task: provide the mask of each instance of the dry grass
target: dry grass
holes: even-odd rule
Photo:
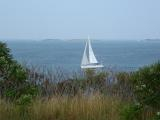
[[[14,104],[5,102],[5,101],[0,99],[0,120],[20,120],[20,116],[19,112],[18,107],[17,108]]]
[[[22,113],[22,109],[20,107],[10,103],[7,103],[3,101],[0,102],[0,120],[24,120],[22,119],[31,120],[118,120],[120,115],[119,116],[119,111],[121,103],[118,99],[105,97],[98,94],[87,97],[85,96],[68,97],[64,97],[54,96],[51,99],[47,100],[38,99],[33,102],[23,114],[20,113]]]

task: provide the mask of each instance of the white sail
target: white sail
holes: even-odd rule
[[[88,49],[88,42],[86,42],[85,49],[84,51],[82,60],[81,65],[85,65],[89,64],[89,60],[88,56],[87,52],[88,54],[87,50],[88,52],[87,47]]]
[[[81,64],[81,68],[94,68],[103,67],[103,65],[99,64],[94,54],[91,44],[89,37],[88,36],[88,40],[86,42],[85,49],[83,55]]]
[[[89,62],[92,63],[98,63],[98,62],[94,54],[93,50],[91,46],[91,43],[89,38],[88,36],[88,41],[89,53]]]

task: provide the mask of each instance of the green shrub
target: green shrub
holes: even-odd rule
[[[92,80],[94,78],[95,74],[95,69],[86,69],[85,71],[85,75],[87,80]]]
[[[157,63],[150,66],[146,66],[146,67],[140,69],[132,75],[132,80],[134,87],[134,91],[138,101],[142,104],[144,105],[148,105],[154,108],[156,105],[156,108],[159,108],[160,106],[160,62]]]
[[[141,120],[142,106],[138,104],[127,104],[123,106],[121,112],[121,120]]]
[[[125,86],[129,84],[130,84],[130,79],[131,73],[124,72],[120,72],[116,74],[116,75],[118,82],[119,85],[124,85]]]
[[[19,97],[18,101],[17,99],[17,104],[21,105],[25,106],[23,105],[27,105],[31,103],[32,99],[32,95],[21,95],[21,97]]]
[[[160,120],[160,112],[157,112],[153,120]]]
[[[33,85],[27,80],[27,74],[26,69],[21,66],[23,65],[18,64],[18,62],[13,59],[11,53],[10,55],[10,50],[5,43],[1,43],[0,41],[0,96],[9,100],[15,100],[20,98],[24,95],[30,95],[35,96],[33,95],[37,94],[37,88]]]

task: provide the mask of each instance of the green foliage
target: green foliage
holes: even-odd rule
[[[148,105],[152,107],[160,107],[160,101],[159,103],[160,99],[160,62],[159,62],[155,64],[153,64],[153,65],[142,68],[136,72],[132,75],[132,80],[134,87],[134,91],[136,95],[137,99],[140,103],[144,105]]]
[[[116,74],[116,76],[118,80],[118,84],[121,85],[126,85],[130,84],[130,75],[132,74],[125,72],[120,72]]]
[[[138,104],[134,105],[136,104],[127,104],[123,106],[121,112],[121,120],[141,120],[141,116],[140,116],[142,112],[142,106]]]
[[[95,74],[95,69],[87,69],[86,68],[85,73],[87,80],[92,80]]]
[[[88,83],[94,84],[92,85],[98,84],[102,82],[105,82],[106,78],[107,78],[108,74],[107,72],[100,72],[96,73],[95,69],[86,69],[85,73],[86,77],[86,80],[90,82]]]
[[[17,101],[17,103],[20,105],[24,105],[22,106],[30,104],[32,100],[32,95],[21,95]]]
[[[104,94],[105,90],[104,90],[106,86],[106,80],[108,76],[108,73],[106,72],[102,72],[104,71],[98,72],[96,74],[96,70],[94,69],[86,69],[85,73],[86,75],[86,79],[84,83],[85,83],[86,87],[90,87],[100,91],[101,92],[103,92]]]
[[[104,93],[107,91],[105,90],[106,86],[106,79],[108,74],[106,73],[108,72],[104,72],[94,73],[96,72],[92,69],[87,69],[89,70],[85,71],[86,76],[85,78],[73,79],[69,79],[64,81],[58,82],[58,83],[54,85],[53,89],[55,89],[56,87],[55,94],[64,95],[62,94],[68,95],[72,95],[74,96],[78,94],[86,92],[87,90],[91,88],[93,93],[97,91],[103,93]],[[89,94],[92,92],[88,92]]]
[[[157,112],[153,120],[160,120],[160,112]]]
[[[26,69],[25,69],[13,59],[11,53],[10,55],[10,50],[5,43],[1,43],[0,41],[0,96],[10,100],[18,99],[22,97],[24,95],[31,95],[33,96],[38,93],[37,92],[36,87],[31,84],[29,83],[31,82],[27,81],[27,74]]]
[[[16,92],[15,89],[9,89],[9,88],[5,90],[4,93],[5,97],[10,98],[14,98],[16,96]]]
[[[0,58],[2,61],[0,63],[5,63],[6,62],[10,63],[12,60],[12,56],[10,53],[9,55],[10,49],[6,47],[8,46],[4,43],[1,43],[0,41]],[[2,64],[0,64],[0,65],[4,65]],[[6,60],[6,61],[5,62],[5,60]]]

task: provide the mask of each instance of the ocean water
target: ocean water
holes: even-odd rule
[[[76,70],[80,69],[80,65],[85,45],[85,41],[77,41],[71,40],[73,41],[20,41],[8,41],[7,43],[12,52],[13,55],[15,59],[22,63],[25,63],[40,67],[59,67],[66,70]],[[92,41],[92,44],[93,50],[99,62],[103,63],[106,68],[114,70],[132,71],[137,69],[143,66],[157,62],[160,58],[160,42],[156,41],[106,41],[99,40],[95,41]]]

